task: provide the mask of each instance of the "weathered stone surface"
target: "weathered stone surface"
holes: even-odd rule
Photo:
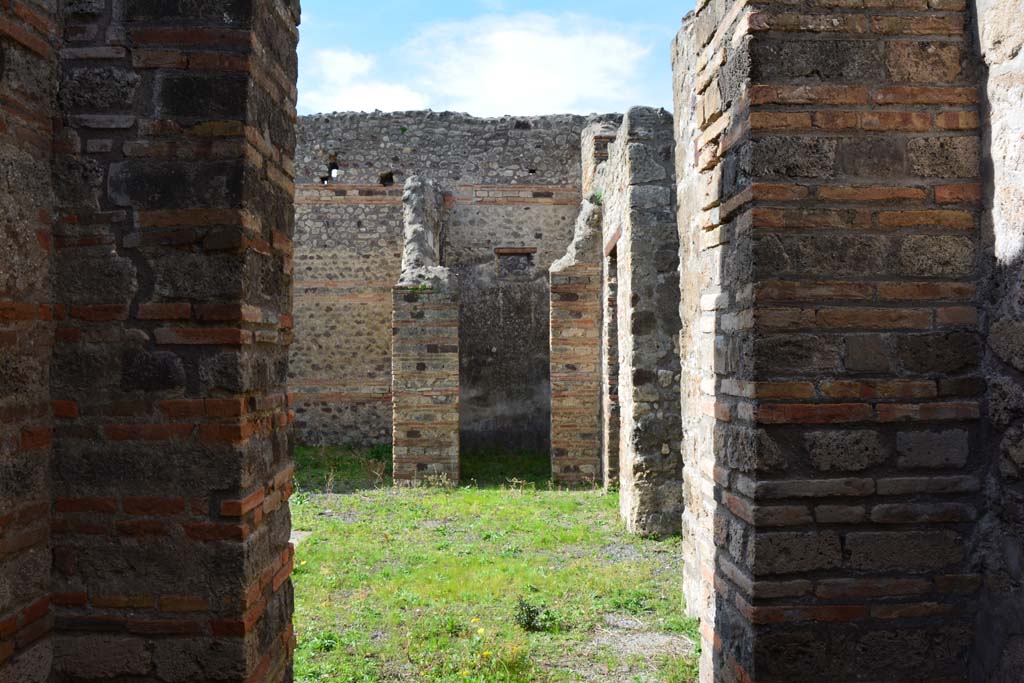
[[[858,373],[889,373],[892,368],[892,360],[889,342],[885,337],[878,335],[858,335],[846,337],[846,353],[844,357],[844,366],[848,371]]]
[[[1019,371],[1024,371],[1024,321],[1007,318],[994,321],[990,328],[988,339],[988,345],[1001,360]]]
[[[141,79],[139,75],[129,70],[112,67],[86,67],[64,71],[61,92],[61,99],[64,110],[69,112],[78,110],[99,111],[114,109],[121,109],[132,103],[136,90]]]
[[[968,435],[966,430],[959,429],[955,430],[931,431],[910,431],[900,432],[897,436],[897,451],[899,455],[897,463],[900,468],[961,468],[966,464],[969,450]]]
[[[973,367],[978,363],[981,345],[977,335],[969,332],[948,332],[941,333],[906,335],[899,337],[896,342],[896,355],[901,365],[908,371],[919,374],[944,373],[958,373]]]
[[[963,560],[965,549],[962,537],[952,531],[907,531],[903,532],[856,532],[847,535],[845,547],[851,568],[862,570],[880,570],[893,569],[916,570],[939,569]]]
[[[793,177],[826,178],[832,177],[837,151],[837,141],[829,139],[775,136],[767,136],[751,143],[749,175],[773,178],[780,177]]]
[[[894,41],[887,44],[885,59],[889,75],[895,81],[918,82],[948,82],[956,80],[962,71],[962,58],[961,47],[957,44],[911,41]]]
[[[975,250],[972,240],[968,238],[955,236],[921,235],[912,235],[900,240],[896,260],[898,271],[904,275],[928,277],[962,277],[970,274],[974,270]]]
[[[907,143],[907,152],[910,169],[914,174],[929,178],[937,177],[946,178],[969,178],[979,175],[980,153],[980,141],[974,136],[959,136],[955,137],[914,138]]]
[[[800,572],[838,567],[842,560],[842,552],[838,535],[833,532],[811,533],[797,532],[757,533],[752,546],[752,557],[749,563],[755,575],[782,574]]]
[[[135,637],[99,634],[69,636],[58,639],[54,653],[58,672],[87,679],[101,679],[116,676],[147,674],[150,670],[152,657],[144,640]]]
[[[815,468],[821,471],[860,471],[884,462],[888,459],[891,451],[881,440],[876,432],[868,430],[846,430],[842,431],[818,431],[805,434],[805,443],[811,462]]]
[[[883,59],[876,44],[864,41],[838,40],[770,40],[755,38],[750,45],[752,71],[750,77],[755,81],[766,82],[788,79],[804,79],[822,82],[851,80],[859,78],[884,78]]]

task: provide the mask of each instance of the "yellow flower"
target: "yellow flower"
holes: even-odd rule
[[[307,564],[307,562],[308,561],[304,560],[300,562],[300,566],[303,566]]]
[[[471,619],[471,623],[477,623],[481,620],[479,618],[475,618],[475,617]]]
[[[465,677],[470,675],[470,671],[468,670],[463,670],[461,673],[461,675]]]
[[[485,629],[481,627],[477,629],[477,634],[482,635],[485,633]]]
[[[491,652],[486,650],[482,653],[483,658],[484,657],[489,657],[491,654]]]

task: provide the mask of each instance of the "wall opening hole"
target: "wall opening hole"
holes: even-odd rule
[[[386,187],[395,185],[395,179],[393,171],[387,171],[379,174],[379,184]]]

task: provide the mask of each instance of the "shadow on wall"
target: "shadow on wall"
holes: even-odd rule
[[[1021,3],[1004,0],[977,0],[975,38],[984,62],[981,82],[985,85],[982,113],[985,122],[982,171],[985,213],[982,221],[983,273],[989,283],[982,300],[987,302],[982,329],[987,331],[984,371],[988,381],[986,430],[982,438],[989,461],[985,490],[988,498],[988,512],[979,525],[976,554],[985,578],[979,606],[971,681],[995,683],[1015,683],[1024,673],[1024,513],[1024,309],[1024,38],[1020,30]]]
[[[462,293],[460,316],[460,437],[464,448],[471,450],[495,450],[507,453],[524,450],[546,452],[550,446],[549,313],[549,289],[547,272],[533,264],[533,250],[497,250],[493,262],[461,265],[455,269]]]

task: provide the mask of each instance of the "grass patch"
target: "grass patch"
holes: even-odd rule
[[[655,541],[628,536],[617,519],[617,497],[597,490],[555,490],[548,484],[547,457],[533,456],[495,466],[480,455],[466,459],[462,487],[395,489],[377,470],[380,454],[330,448],[297,450],[299,491],[293,499],[293,526],[303,539],[297,549],[295,573],[297,650],[295,679],[300,683],[361,683],[399,681],[503,683],[532,682],[609,681],[690,683],[695,681],[695,655],[685,646],[673,656],[620,651],[614,647],[617,620],[636,622],[632,627],[684,644],[696,631],[695,623],[682,617],[678,539]]]
[[[460,476],[463,483],[482,487],[531,485],[537,487],[547,487],[551,479],[551,462],[548,454],[528,451],[496,452],[472,451],[460,455]]]

